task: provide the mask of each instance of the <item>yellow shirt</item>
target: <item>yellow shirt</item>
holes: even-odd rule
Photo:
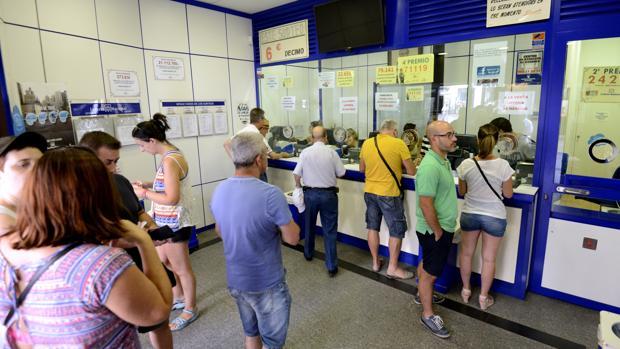
[[[376,146],[373,138],[369,138],[363,143],[360,154],[360,159],[363,159],[365,163],[365,182],[364,191],[370,193],[382,196],[399,196],[400,194],[397,184],[378,154]],[[412,158],[408,149],[403,140],[387,135],[379,134],[377,137],[378,146],[387,162],[400,181],[402,176],[402,161]]]

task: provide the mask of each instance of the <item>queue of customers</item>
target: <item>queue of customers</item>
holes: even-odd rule
[[[121,145],[114,137],[98,131],[85,134],[79,146],[47,150],[47,140],[33,132],[0,139],[0,273],[0,320],[4,322],[0,336],[4,347],[59,346],[113,348],[139,347],[138,332],[147,333],[154,348],[172,348],[172,331],[182,330],[200,316],[196,304],[196,279],[191,266],[187,245],[191,232],[189,165],[179,150],[166,139],[167,117],[157,113],[151,120],[137,124],[132,134],[141,151],[161,157],[153,182],[130,181],[115,172]],[[210,204],[223,244],[229,293],[237,305],[247,348],[281,348],[285,344],[292,304],[281,254],[281,241],[294,245],[299,242],[300,229],[293,219],[282,191],[260,179],[267,169],[267,157],[279,157],[268,148],[261,130],[265,119],[262,110],[252,111],[254,129],[236,135],[224,144],[235,166],[235,174],[217,186]],[[422,160],[412,159],[409,149],[397,136],[397,124],[389,119],[382,124],[378,135],[364,142],[360,156],[360,171],[365,173],[364,199],[367,207],[365,217],[374,272],[381,272],[384,263],[378,254],[381,219],[386,221],[390,236],[386,276],[395,279],[411,279],[415,275],[397,264],[402,241],[408,229],[403,206],[402,172],[416,176],[417,208],[416,234],[423,252],[418,266],[419,294],[413,300],[424,308],[420,322],[438,337],[446,338],[450,335],[440,316],[433,312],[432,304],[444,299],[432,292],[435,279],[442,273],[456,228],[457,200],[452,173],[445,155],[455,148],[456,140],[451,124],[435,120],[426,128],[430,149]],[[483,125],[478,133],[480,152],[474,159],[464,161],[458,169],[459,192],[466,197],[460,220],[462,236],[460,261],[463,283],[462,298],[467,303],[472,292],[470,282],[472,256],[478,240],[482,236],[483,271],[479,303],[483,310],[494,304],[489,292],[493,278],[496,253],[506,226],[506,213],[501,200],[512,195],[510,165],[492,154],[499,132],[493,125]],[[326,269],[331,278],[338,273],[336,239],[338,215],[337,179],[346,173],[338,155],[326,145],[326,130],[319,124],[312,129],[312,145],[304,150],[293,173],[296,186],[303,192],[305,237],[304,257],[313,260],[316,219],[320,215],[325,237]],[[141,207],[140,199],[149,200],[153,205],[148,213]],[[168,323],[171,310],[182,310],[174,320]]]

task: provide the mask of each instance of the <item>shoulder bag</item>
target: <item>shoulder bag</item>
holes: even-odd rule
[[[485,175],[476,159],[475,158],[472,158],[482,176],[484,180],[495,195],[499,200],[503,202],[503,199],[498,193],[492,186]]]
[[[404,198],[404,190],[402,186],[395,173],[389,165],[379,149],[378,144],[377,138],[375,135],[374,139],[374,143],[376,147],[378,154],[385,165],[389,171],[395,181],[400,193],[400,197],[402,201]]]

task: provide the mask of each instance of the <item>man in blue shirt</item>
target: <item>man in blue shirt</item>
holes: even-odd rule
[[[283,193],[276,187],[259,180],[259,176],[267,169],[267,148],[260,133],[245,132],[237,135],[231,141],[232,158],[235,165],[235,175],[218,185],[212,197],[211,207],[216,223],[216,230],[222,238],[227,269],[227,278],[230,295],[236,300],[245,334],[245,348],[280,348],[284,346],[289,322],[291,299],[285,280],[285,270],[283,266],[281,251],[281,240],[296,246],[299,240],[299,228],[293,220]]]

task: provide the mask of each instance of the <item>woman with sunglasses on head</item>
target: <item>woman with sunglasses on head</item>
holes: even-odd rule
[[[499,136],[499,129],[490,123],[480,127],[477,135],[479,151],[475,157],[463,161],[457,169],[459,180],[458,190],[460,195],[465,197],[460,219],[461,234],[460,257],[460,269],[463,285],[461,295],[464,302],[468,303],[471,293],[470,279],[472,267],[472,260],[479,237],[482,236],[482,252],[481,291],[479,297],[480,309],[485,310],[493,304],[494,300],[488,293],[494,278],[496,257],[499,246],[507,226],[506,213],[503,198],[509,198],[513,196],[512,183],[512,176],[514,171],[506,160],[497,157],[492,153]]]
[[[91,150],[80,148],[62,148],[45,153],[37,162],[25,184],[18,208],[15,229],[0,240],[0,319],[4,324],[0,339],[4,347],[19,348],[43,347],[102,348],[139,348],[140,344],[135,326],[153,326],[167,319],[172,299],[169,282],[158,258],[152,241],[146,232],[130,222],[120,220],[116,194],[104,166]],[[113,245],[138,247],[143,263],[142,273],[122,249],[103,245],[109,243]]]
[[[173,290],[174,300],[173,309],[183,309],[183,312],[169,324],[172,331],[178,331],[186,327],[198,317],[198,313],[196,309],[196,281],[189,257],[188,242],[191,236],[193,227],[188,206],[192,195],[191,188],[188,163],[182,153],[166,139],[166,130],[170,129],[164,114],[156,113],[151,120],[139,123],[132,131],[132,136],[142,152],[161,156],[161,161],[157,169],[156,175],[152,185],[147,186],[140,182],[134,182],[134,191],[139,198],[152,201],[151,215],[158,226],[169,226],[174,232],[174,236],[166,243],[156,247],[161,260],[175,275],[177,283]]]

